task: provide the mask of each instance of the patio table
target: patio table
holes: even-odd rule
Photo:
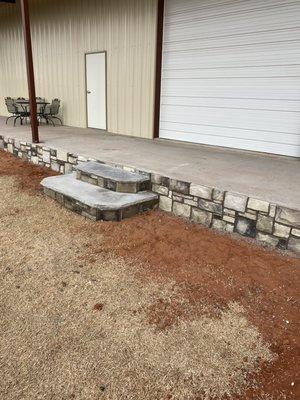
[[[16,105],[17,104],[20,104],[22,107],[25,113],[28,113],[29,118],[30,116],[30,112],[28,111],[29,103],[29,99],[19,99],[15,100]],[[49,102],[40,100],[36,100],[36,104],[44,107],[49,104],[50,104]],[[21,118],[21,125],[23,124]],[[26,119],[26,124],[27,122],[27,117]]]

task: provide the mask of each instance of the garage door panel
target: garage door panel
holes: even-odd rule
[[[160,122],[171,121],[175,124],[214,125],[238,129],[263,131],[267,131],[275,133],[278,132],[278,118],[281,122],[280,127],[280,135],[284,133],[300,135],[300,125],[299,121],[300,113],[291,113],[271,111],[255,110],[247,110],[231,109],[229,114],[228,109],[200,108],[195,109],[190,107],[170,106],[163,106],[162,111],[165,118]]]
[[[277,78],[281,77],[286,78],[287,74],[290,77],[300,77],[299,71],[300,67],[300,64],[296,65],[289,65],[250,67],[236,67],[222,68],[223,67],[208,68],[175,69],[164,69],[162,72],[162,79],[183,79],[188,78],[192,79],[233,78]]]
[[[300,41],[300,27],[294,29],[278,30],[255,32],[250,32],[245,34],[232,35],[228,41],[228,36],[217,36],[197,38],[194,40],[184,40],[165,42],[164,51],[168,52],[172,51],[176,52],[183,51],[185,52],[196,48],[199,50],[225,48],[241,46],[255,46],[259,44],[272,44]]]
[[[291,7],[285,7],[272,12],[271,10],[261,11],[254,11],[253,13],[216,15],[215,17],[205,18],[200,11],[200,15],[194,14],[193,19],[186,19],[179,23],[167,23],[164,38],[166,43],[177,41],[186,40],[187,35],[191,39],[202,38],[214,36],[226,36],[247,34],[252,32],[263,31],[277,30],[280,22],[280,29],[293,29],[299,26],[299,20],[297,15],[299,4]]]
[[[177,0],[166,0],[163,53],[160,136],[180,140],[283,154],[300,156],[300,1],[242,0],[231,1],[219,0],[188,0],[184,2]]]
[[[236,78],[230,79],[181,79],[175,80],[169,79],[163,80],[162,96],[166,96],[179,95],[177,96],[221,97],[232,98],[231,97],[247,98],[270,99],[274,98],[281,99],[300,100],[300,78],[294,79],[289,77],[273,79],[261,78],[241,79]]]
[[[261,45],[232,48],[220,48],[202,49],[201,51],[198,49],[182,52],[166,52],[163,64],[163,69],[193,68],[196,64],[198,68],[228,67],[255,66],[263,66],[299,64],[300,56],[300,42],[296,41],[297,42],[281,43],[265,45],[266,44]]]
[[[199,134],[192,134],[185,132],[176,132],[177,140],[188,142],[191,142],[218,146],[234,148],[271,153],[283,155],[288,155],[296,157],[299,157],[299,146],[278,143],[268,142],[260,142],[260,146],[258,151],[257,143],[256,141],[248,140],[241,138],[222,137],[222,140],[217,136],[214,137],[209,134],[207,135],[201,135],[201,141],[199,141]],[[163,134],[162,137],[166,139],[174,139],[174,131],[168,131],[162,130]]]
[[[246,109],[257,110],[284,111],[288,113],[293,112],[300,112],[300,100],[296,100],[260,99],[223,98],[209,97],[178,96],[177,96],[162,96],[161,101],[161,106],[167,105],[196,107],[204,107],[202,108],[212,107],[216,109],[221,108],[227,109],[229,111],[232,109]]]
[[[296,134],[289,134],[280,132],[260,131],[250,129],[248,130],[243,128],[212,125],[199,124],[172,122],[162,121],[161,125],[161,129],[165,131],[172,132],[177,134],[196,135],[198,134],[201,140],[203,135],[209,136],[212,138],[216,137],[222,144],[223,138],[232,138],[255,141],[256,142],[268,142],[293,145],[295,146],[300,145],[300,136]]]
[[[289,5],[293,5],[298,2],[294,0],[266,0],[258,2],[255,0],[243,0],[239,1],[225,0],[200,0],[196,5],[194,0],[185,0],[183,3],[182,0],[173,0],[172,2],[166,1],[166,21],[167,23],[170,15],[173,21],[178,22],[182,15],[186,17],[189,13],[193,17],[195,16],[195,12],[200,11],[203,16],[204,12],[206,16],[208,14],[215,15],[220,12],[224,12],[224,5],[226,12],[244,12],[254,9],[263,9],[271,7],[273,9],[276,7],[285,7]]]

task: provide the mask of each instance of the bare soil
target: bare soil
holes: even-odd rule
[[[118,223],[93,223],[73,214],[40,194],[39,182],[44,176],[53,175],[50,171],[29,164],[0,152],[0,269],[2,285],[0,293],[2,320],[0,327],[0,366],[1,370],[0,397],[7,399],[127,399],[254,399],[275,400],[300,398],[300,353],[299,316],[300,262],[298,258],[265,249],[234,236],[224,235],[159,212],[146,214]]]

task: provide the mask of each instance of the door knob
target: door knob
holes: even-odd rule
[[[87,94],[91,94],[91,91],[87,90]]]

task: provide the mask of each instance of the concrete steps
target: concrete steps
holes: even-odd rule
[[[48,177],[42,180],[41,184],[45,194],[62,204],[67,208],[77,213],[94,220],[114,221],[118,221],[155,208],[158,203],[158,196],[150,191],[140,191],[143,187],[143,183],[148,181],[147,177],[141,175],[129,173],[125,171],[115,168],[106,166],[102,164],[94,162],[89,162],[80,166],[76,172],[70,174]],[[125,190],[134,189],[139,191],[131,193],[119,191],[123,188]],[[102,178],[106,187],[100,187],[96,184],[96,180],[102,183],[101,178]],[[113,188],[110,190],[110,182],[114,182]],[[125,185],[124,188],[121,183]]]
[[[142,191],[150,190],[151,186],[149,176],[139,174],[130,172],[104,164],[97,162],[91,161],[78,166],[77,169],[77,179],[104,188],[117,192],[128,193],[136,193]]]

